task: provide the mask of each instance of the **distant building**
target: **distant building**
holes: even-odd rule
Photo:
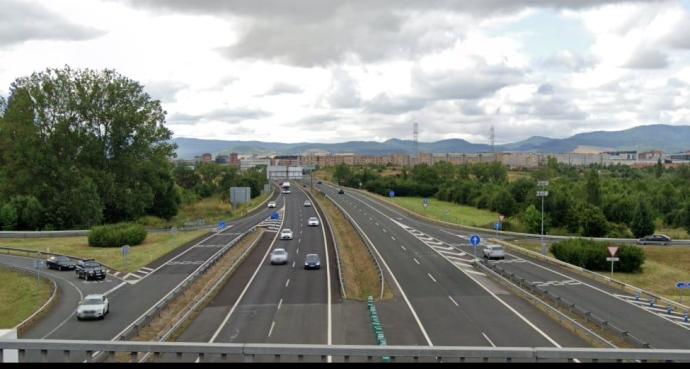
[[[204,153],[201,158],[201,161],[208,163],[212,161],[213,159],[212,154],[208,153]]]
[[[234,153],[230,153],[228,161],[229,165],[239,167],[240,165],[240,160],[238,154],[239,153],[232,152]]]
[[[654,151],[640,152],[638,155],[638,160],[641,161],[651,161],[656,162],[659,160],[664,160],[664,152],[660,150],[652,150]]]
[[[215,162],[218,164],[227,164],[228,162],[228,156],[226,155],[217,155],[215,159]]]
[[[301,165],[303,164],[302,157],[297,155],[277,155],[279,156],[274,156],[272,159],[272,165],[276,166],[280,165],[285,166],[296,166]]]
[[[247,159],[241,159],[240,162],[240,171],[244,171],[248,169],[253,168],[257,166],[265,166],[267,167],[271,165],[271,160],[267,158],[249,158]]]
[[[608,160],[617,161],[638,161],[638,155],[637,151],[609,151],[604,153],[604,161],[610,161]]]

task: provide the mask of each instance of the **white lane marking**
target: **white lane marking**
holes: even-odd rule
[[[429,273],[427,273],[427,274],[431,280],[435,283],[438,281]]]
[[[68,316],[59,324],[52,330],[42,337],[41,339],[45,339],[56,331],[69,321],[76,313],[76,311],[74,311]],[[83,300],[83,295],[80,289],[72,282],[62,277],[58,276],[53,277],[61,279],[65,281],[75,288],[78,292],[80,297],[79,301]]]
[[[379,226],[379,223],[377,222],[374,223],[376,224],[374,225]],[[370,219],[371,219],[371,218],[370,217]]]
[[[406,250],[405,246],[401,245],[400,246],[403,251],[407,251]]]
[[[382,231],[385,233],[387,233],[387,230],[384,228],[382,228]]]
[[[146,271],[150,271],[148,272],[155,270],[152,268],[144,267],[140,268]]]
[[[415,258],[413,258],[414,262],[419,265],[421,263]]]
[[[301,238],[302,237],[298,238],[298,243],[301,243]]]
[[[275,324],[275,321],[273,321],[270,328],[268,333],[268,337],[270,337],[274,328]]]
[[[286,284],[285,282],[285,287],[288,287],[290,280],[291,279],[287,279]]]
[[[299,246],[296,250],[296,254],[300,253],[299,252]]]
[[[459,305],[450,295],[448,296],[452,303],[456,305],[456,306],[460,306]]]
[[[283,299],[281,298],[278,304],[277,309],[277,310],[281,310],[280,309],[282,305]]]
[[[487,333],[482,332],[482,334],[484,337],[489,343],[492,347],[496,347],[496,346],[492,341],[486,334]]]
[[[295,263],[297,262],[293,261],[292,266],[293,269],[295,267]]]
[[[391,239],[394,241],[396,241],[396,238],[392,236],[391,235]]]
[[[107,291],[102,294],[104,295],[108,295],[112,293],[121,287],[127,284],[127,282],[121,282],[121,283]]]

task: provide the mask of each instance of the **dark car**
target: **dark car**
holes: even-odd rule
[[[310,269],[320,269],[320,259],[318,255],[319,254],[307,254],[305,259],[304,268],[305,270]]]
[[[78,278],[82,278],[86,280],[97,279],[101,280],[106,278],[106,269],[96,261],[92,259],[85,260],[80,260],[77,265],[76,269],[76,273]]]
[[[671,239],[669,236],[663,235],[650,235],[639,239],[637,243],[641,245],[653,244],[668,245],[671,243]]]
[[[344,194],[344,190],[342,189],[338,189],[338,194]]]
[[[322,184],[322,182],[323,181],[319,180],[318,179],[317,184]]]
[[[46,260],[46,264],[49,269],[55,269],[59,271],[66,270],[72,270],[76,269],[76,265],[69,257],[63,256],[51,256]]]

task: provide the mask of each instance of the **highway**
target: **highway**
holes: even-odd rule
[[[110,311],[105,320],[89,321],[78,321],[74,315],[78,302],[77,297],[81,295],[68,292],[62,295],[58,308],[52,310],[48,316],[26,333],[23,338],[40,338],[86,340],[113,340],[118,338],[123,331],[193,272],[205,261],[215,254],[220,248],[263,220],[269,217],[272,209],[262,207],[246,217],[229,223],[224,230],[212,234],[178,249],[146,266],[150,271],[144,276],[133,281],[124,281],[115,285],[111,283],[100,288],[97,292],[109,291]],[[78,282],[74,273],[63,272],[60,276],[69,277],[70,283]],[[38,353],[28,352],[26,359],[30,361],[38,358]],[[49,356],[49,361],[63,361],[62,355]],[[283,205],[282,196],[274,194],[279,207]],[[80,357],[71,360],[84,360]],[[9,260],[3,256],[2,260]],[[65,287],[64,291],[71,291]]]
[[[505,260],[489,261],[487,263],[497,263],[503,268],[521,278],[590,311],[594,314],[627,331],[634,336],[650,344],[651,348],[670,349],[690,349],[690,329],[676,319],[662,318],[663,314],[653,314],[650,310],[658,312],[665,309],[646,309],[643,304],[635,303],[633,298],[613,288],[570,271],[538,260],[508,252]],[[369,214],[376,214],[380,217],[395,220],[399,228],[409,233],[423,233],[446,245],[451,245],[469,255],[473,252],[468,240],[470,233],[426,222],[410,216],[379,200],[360,194],[353,190],[347,189],[346,203],[350,201],[361,209],[366,209]],[[481,247],[477,251],[481,256]]]
[[[348,189],[342,194],[337,194],[335,188],[327,185],[316,185],[342,206],[355,220],[378,250],[384,265],[409,309],[390,312],[383,305],[380,311],[384,331],[393,326],[392,333],[385,332],[389,344],[481,346],[510,346],[581,347],[586,345],[583,341],[528,303],[503,288],[470,265],[471,256],[448,245],[432,245],[426,236],[412,233],[402,227],[400,223],[405,218],[400,216],[391,217],[377,211],[378,204],[370,204],[368,200]],[[396,321],[410,321],[410,315],[415,323],[403,329],[396,329]],[[443,249],[450,259],[443,257],[434,247]]]

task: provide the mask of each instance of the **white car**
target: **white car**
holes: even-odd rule
[[[283,189],[281,192],[284,194],[289,194],[292,192],[288,189]]]
[[[499,245],[489,245],[483,248],[483,256],[488,259],[504,259],[505,255],[503,247]]]
[[[281,229],[280,239],[283,240],[289,240],[293,239],[293,233],[291,229],[286,228],[282,230]]]
[[[319,224],[319,222],[317,218],[315,217],[310,217],[308,220],[308,225],[311,226],[318,226]]]
[[[270,201],[268,204],[268,208],[276,208],[276,206],[277,206],[275,201]]]
[[[288,261],[288,255],[287,251],[283,248],[276,248],[271,252],[270,257],[270,263],[273,264],[286,264]]]
[[[311,201],[307,200],[305,200],[304,205],[304,207],[311,207],[312,205]]]
[[[91,295],[87,295],[78,305],[76,314],[78,320],[89,318],[102,319],[108,314],[109,310],[109,303],[108,298],[101,294],[93,294]]]

